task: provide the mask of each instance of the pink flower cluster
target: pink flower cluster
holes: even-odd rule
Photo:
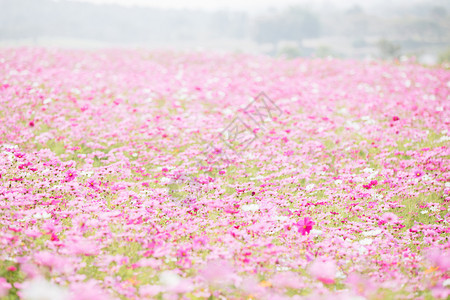
[[[13,48],[0,51],[0,297],[38,299],[185,299],[221,298],[240,299],[343,299],[448,298],[450,293],[449,233],[450,171],[450,71],[406,62],[392,63],[323,59],[283,59],[240,54],[151,52],[143,50],[102,50],[95,51]],[[267,93],[281,111],[262,127],[249,122],[246,126],[257,137],[241,152],[228,151],[225,145],[214,139],[261,92]],[[200,156],[208,142],[220,149]],[[177,201],[169,194],[176,179]]]

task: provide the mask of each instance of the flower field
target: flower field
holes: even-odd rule
[[[6,299],[308,299],[447,299],[450,295],[450,132],[450,71],[443,68],[427,68],[411,62],[369,62],[329,59],[303,59],[289,60],[241,54],[153,52],[141,50],[99,50],[93,51],[18,48],[0,49],[0,299]]]

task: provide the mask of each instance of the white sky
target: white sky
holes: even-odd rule
[[[210,10],[224,9],[253,11],[258,10],[264,10],[270,7],[274,7],[278,8],[298,4],[310,7],[321,7],[331,5],[337,7],[348,7],[357,3],[362,6],[386,2],[386,0],[305,0],[71,0],[74,1],[80,1],[103,4],[104,3],[116,3],[124,5],[132,5],[136,4],[141,5],[145,5],[162,8],[184,8]],[[404,0],[393,0],[389,2],[406,1]]]

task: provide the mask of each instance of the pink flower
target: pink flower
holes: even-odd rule
[[[309,233],[312,229],[315,222],[312,221],[309,217],[305,217],[304,219],[294,224],[295,225],[298,227],[298,232],[302,234],[303,235],[309,234]]]
[[[231,266],[227,261],[223,260],[219,260],[217,261],[212,261],[207,264],[205,268],[201,273],[201,275],[209,284],[216,285],[228,285],[232,283],[233,275],[233,270]]]
[[[423,171],[419,170],[417,170],[414,172],[414,176],[416,177],[420,177],[424,174]]]
[[[101,289],[95,281],[92,279],[86,282],[81,282],[73,283],[70,288],[71,294],[70,300],[90,300],[94,299],[99,300],[107,300],[112,298],[105,292]]]
[[[100,247],[98,244],[92,241],[85,239],[78,238],[80,239],[75,239],[71,241],[67,241],[65,245],[67,250],[68,254],[77,255],[83,255],[88,256],[97,255],[99,251]]]
[[[7,282],[5,278],[1,277],[0,278],[0,297],[6,297],[8,295],[9,291],[10,287],[11,289],[11,284]]]
[[[398,216],[393,213],[389,212],[385,212],[381,217],[384,223],[394,224],[398,223],[399,219]]]
[[[70,170],[66,172],[66,176],[64,180],[66,182],[68,182],[74,180],[77,176],[76,172],[74,170]]]
[[[362,186],[366,189],[371,189],[372,187],[372,185],[370,184],[366,185],[364,185]]]
[[[371,282],[369,278],[366,278],[358,274],[352,273],[347,277],[346,282],[348,286],[352,288],[353,291],[357,294],[362,296],[369,297],[372,293],[376,291],[376,286]]]
[[[91,179],[87,181],[87,185],[88,187],[93,189],[97,191],[98,189],[96,181],[92,179]]]
[[[438,267],[439,267],[439,269],[445,272],[449,270],[450,270],[450,251],[442,251],[438,248],[434,248],[428,251],[426,256],[429,261],[434,265]]]
[[[335,276],[337,271],[337,267],[334,261],[330,260],[316,260],[310,265],[308,269],[311,276],[312,276],[316,279],[326,284],[333,284],[335,281]]]
[[[450,289],[443,287],[435,287],[431,289],[432,296],[437,299],[448,299],[448,298],[450,295]]]
[[[144,285],[139,288],[139,292],[140,296],[145,297],[154,297],[163,291],[163,289],[161,286],[155,285]]]
[[[259,283],[255,278],[251,277],[245,277],[240,284],[240,286],[247,294],[251,294],[253,296],[257,298],[262,298],[262,296],[265,292],[265,288],[259,284]]]
[[[274,286],[284,288],[300,289],[304,287],[304,284],[301,279],[299,275],[293,272],[289,271],[288,272],[284,272],[278,273],[275,274],[271,281]]]

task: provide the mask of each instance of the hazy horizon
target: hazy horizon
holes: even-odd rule
[[[367,0],[363,2],[355,0],[349,0],[345,1],[339,0],[266,0],[217,0],[213,1],[203,0],[193,0],[189,1],[181,0],[165,0],[164,2],[156,0],[53,0],[59,2],[69,1],[76,2],[83,2],[99,4],[117,4],[127,6],[148,6],[158,8],[185,9],[196,9],[209,11],[220,10],[233,10],[250,12],[265,10],[271,8],[282,8],[297,5],[305,6],[311,8],[329,7],[338,8],[347,8],[356,5],[366,8],[387,5],[398,5],[408,3],[426,3],[426,0]]]
[[[45,46],[85,48],[112,47],[144,47],[152,49],[201,49],[242,52],[297,57],[331,56],[345,58],[398,58],[403,55],[419,57],[421,61],[432,64],[449,51],[450,3],[443,0],[391,0],[369,0],[362,2],[357,1],[319,0],[312,1],[302,0],[218,0],[214,1],[196,0],[189,1],[173,0],[160,1],[146,0],[0,0],[0,46]]]

